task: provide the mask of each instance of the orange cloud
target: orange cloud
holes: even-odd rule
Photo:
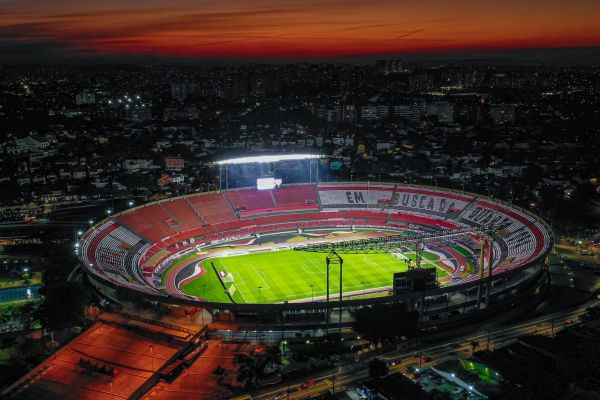
[[[156,0],[107,0],[100,2],[88,0],[76,3],[66,0],[6,0],[0,3],[0,42],[31,44],[50,43],[73,52],[118,55],[122,54],[196,57],[277,58],[316,57],[338,57],[352,55],[391,54],[422,52],[540,47],[600,46],[600,2],[589,0],[532,0],[528,1],[504,0],[477,1],[473,0],[438,0],[302,1],[262,0],[250,2],[237,0],[202,0],[194,2],[174,0],[169,3]]]

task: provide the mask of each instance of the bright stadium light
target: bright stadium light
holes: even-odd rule
[[[323,157],[322,155],[312,154],[289,154],[285,155],[271,155],[257,156],[234,158],[215,162],[219,165],[243,164],[256,163],[267,163],[285,161],[303,160],[314,159],[318,159]]]

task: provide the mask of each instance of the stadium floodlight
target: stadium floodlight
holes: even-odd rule
[[[283,154],[279,155],[272,155],[254,156],[235,158],[224,160],[215,162],[219,165],[246,164],[255,163],[267,163],[285,161],[307,160],[323,158],[323,155],[313,154]]]

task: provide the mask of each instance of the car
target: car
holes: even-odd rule
[[[314,380],[310,380],[305,382],[300,385],[301,388],[304,389],[314,386],[316,383],[316,381]]]

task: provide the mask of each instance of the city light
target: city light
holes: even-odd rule
[[[287,155],[271,155],[257,156],[234,158],[215,162],[219,165],[245,164],[256,163],[270,163],[284,161],[306,160],[323,158],[325,156],[313,154],[289,154]]]

